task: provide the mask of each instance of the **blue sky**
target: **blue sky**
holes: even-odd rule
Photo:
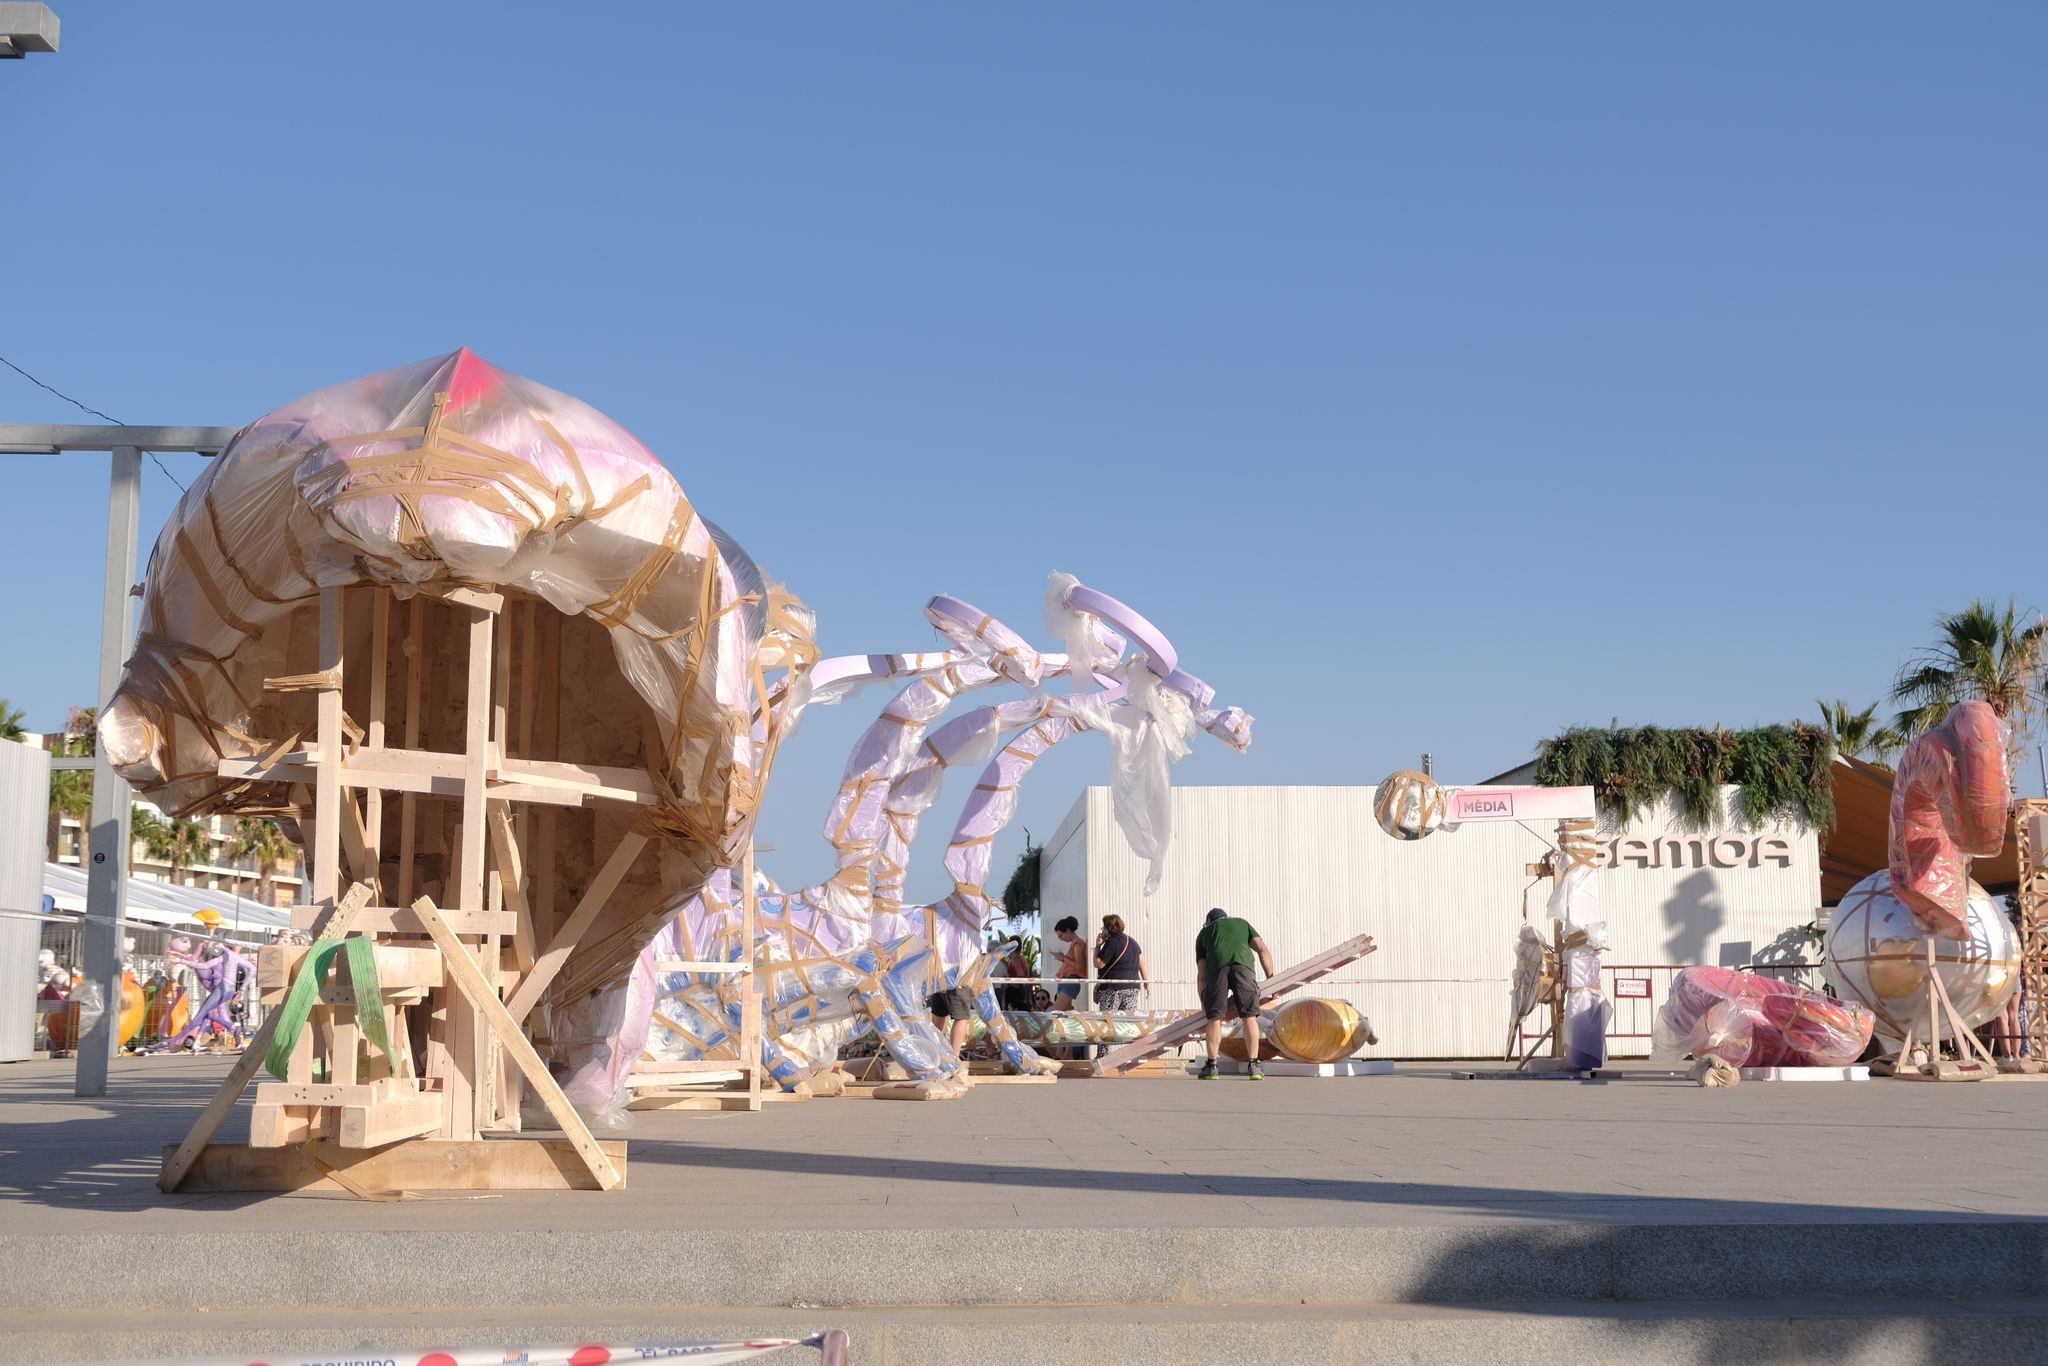
[[[1062,568],[1137,605],[1176,638],[1187,663],[1260,718],[1249,755],[1206,744],[1177,771],[1180,783],[1362,783],[1433,751],[1443,777],[1471,781],[1527,758],[1538,739],[1574,722],[1747,723],[1813,715],[1815,695],[1874,701],[1936,614],[1981,594],[2048,607],[2040,524],[2048,90],[2038,77],[2048,14],[2034,6],[916,6],[128,5],[62,0],[63,52],[0,66],[0,123],[7,145],[0,353],[126,422],[239,424],[314,388],[459,346],[607,409],[662,454],[694,502],[815,607],[830,651],[918,647],[923,600],[944,590],[1034,627],[1046,572]],[[104,462],[8,458],[4,694],[48,726],[94,689]],[[763,832],[786,883],[828,870],[817,827],[845,751],[880,699],[813,717],[778,771]],[[1039,765],[1021,819],[1042,835],[1107,767],[1106,746],[1085,736]],[[0,420],[68,421],[74,410],[0,370]],[[176,491],[149,468],[146,542]],[[935,890],[936,834],[913,890]]]

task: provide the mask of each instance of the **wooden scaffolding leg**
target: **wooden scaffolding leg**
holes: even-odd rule
[[[406,670],[404,728],[404,746],[410,750],[418,750],[421,741],[423,660],[422,618],[424,601],[415,596],[408,604],[407,633],[403,652]],[[414,865],[418,851],[416,837],[417,795],[407,791],[400,798],[400,833],[397,904],[409,905],[414,891]]]
[[[317,691],[317,764],[314,787],[313,899],[318,906],[332,907],[338,888],[341,831],[342,699],[342,589],[325,587],[320,591],[318,612],[319,666],[326,683]]]
[[[370,667],[370,686],[364,749],[373,753],[386,747],[391,593],[387,588],[372,588],[372,645]],[[376,889],[377,905],[391,904],[383,899],[387,893],[382,881],[383,825],[383,788],[371,787],[364,792],[365,852],[371,866],[370,879]]]
[[[497,996],[464,945],[454,935],[431,900],[423,897],[414,902],[414,909],[443,955],[445,969],[455,988],[480,1015],[574,1147],[601,1189],[617,1189],[623,1182],[619,1174]]]

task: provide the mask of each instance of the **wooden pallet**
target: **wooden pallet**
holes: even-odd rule
[[[1119,1071],[1107,1073],[1097,1073],[1093,1059],[1069,1059],[1060,1061],[1059,1077],[1064,1080],[1125,1079],[1141,1079],[1183,1076],[1186,1072],[1186,1060],[1176,1057],[1156,1057],[1141,1061]]]
[[[1317,981],[1377,950],[1372,936],[1361,934],[1271,977],[1260,988],[1261,1005]],[[1194,1012],[1092,1061],[1092,1072],[1098,1076],[1111,1075],[1172,1049],[1200,1034],[1207,1024],[1200,1012]]]
[[[273,1193],[311,1191],[379,1198],[417,1190],[594,1190],[603,1188],[573,1143],[565,1138],[544,1139],[523,1138],[458,1141],[415,1139],[372,1149],[353,1149],[326,1140],[281,1147],[206,1144],[186,1169],[179,1185],[180,1191]],[[627,1144],[606,1139],[597,1144],[623,1186]],[[178,1154],[176,1146],[164,1147],[166,1165]]]

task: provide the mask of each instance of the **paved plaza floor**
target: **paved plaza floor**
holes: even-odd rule
[[[153,1186],[163,1145],[179,1140],[228,1067],[224,1058],[162,1057],[117,1060],[106,1100],[74,1100],[67,1061],[0,1065],[0,1214],[11,1234],[299,1228],[316,1202],[323,1228],[433,1229],[1130,1227],[1169,1228],[1465,1225],[1488,1222],[1663,1223],[1958,1221],[2048,1217],[2048,1079],[2004,1078],[1977,1084],[1753,1083],[1716,1091],[1673,1080],[1561,1081],[1458,1079],[1447,1065],[1405,1064],[1392,1075],[1356,1078],[1066,1080],[1050,1086],[981,1085],[960,1102],[895,1103],[857,1097],[768,1106],[760,1113],[659,1112],[634,1114],[625,1194],[504,1192],[373,1204],[335,1196],[162,1195]],[[246,1103],[220,1135],[230,1142],[246,1138]]]

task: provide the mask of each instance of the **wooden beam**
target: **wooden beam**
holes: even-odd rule
[[[400,1140],[414,1138],[434,1131],[442,1125],[446,1098],[440,1092],[425,1092],[400,1100],[385,1099],[362,1105],[348,1105],[340,1108],[338,1140],[341,1147],[357,1149],[377,1147]]]
[[[740,1065],[731,1059],[700,1058],[684,1060],[665,1060],[643,1059],[635,1063],[629,1075],[636,1078],[647,1078],[675,1074],[730,1073],[737,1079],[741,1070]]]
[[[282,1016],[281,1011],[268,1011],[246,1048],[236,1059],[226,1079],[177,1148],[168,1150],[158,1185],[165,1193],[176,1191],[262,1064]],[[315,927],[314,942],[343,937],[351,930],[357,913],[369,900],[373,891],[367,884],[355,884],[328,912],[324,921]]]
[[[380,585],[371,589],[373,596],[369,707],[364,748],[372,752],[382,749],[386,744],[391,593]],[[363,821],[366,828],[366,847],[377,897],[381,900],[387,893],[381,882],[381,856],[383,837],[384,814],[382,789],[371,788],[366,791]]]
[[[627,1102],[628,1111],[691,1111],[746,1112],[760,1109],[759,1104],[752,1102],[743,1091],[708,1091],[701,1093],[657,1093],[640,1095]],[[784,1092],[772,1092],[761,1097],[761,1101],[784,1102],[807,1102],[811,1097]]]
[[[463,776],[456,881],[454,900],[460,910],[486,910],[486,780],[493,758],[490,733],[495,617],[492,608],[467,606],[468,642],[464,719]],[[473,1127],[457,1136],[467,1138],[496,1119],[492,1029],[488,1017],[473,1003],[473,994],[465,991],[451,999],[451,1018],[456,1027],[456,1055],[470,1087],[467,1111]],[[479,944],[480,953],[488,963],[494,940],[485,937]],[[476,967],[468,949],[458,949],[455,955]],[[496,1003],[495,989],[486,992]]]
[[[524,883],[524,871],[519,844],[509,811],[503,804],[493,802],[488,822],[493,854],[501,880],[501,888],[506,910],[514,919],[513,956],[515,964],[522,973],[531,972],[536,959],[533,923]]]
[[[560,671],[560,642],[565,617],[550,608],[541,617],[545,624],[539,662],[543,714],[538,718],[540,755],[522,754],[521,758],[559,758],[559,729],[561,694]],[[536,893],[532,906],[537,922],[537,948],[544,951],[552,942],[557,930],[555,909],[559,813],[545,806],[537,815],[539,828],[535,870]]]
[[[479,967],[439,915],[431,899],[423,897],[413,903],[434,942],[441,948],[456,988],[481,1015],[500,1040],[504,1050],[574,1146],[601,1189],[618,1189],[623,1180],[510,1014],[489,987]]]
[[[380,943],[373,946],[373,957],[381,992],[388,994],[394,991],[441,986],[445,979],[440,953],[430,947]],[[281,1000],[301,964],[311,950],[303,945],[276,944],[263,946],[258,956],[257,989],[267,1005],[272,999]],[[372,927],[366,920],[372,908],[361,908],[353,924],[357,931],[369,931]],[[424,929],[411,932],[424,934]]]
[[[339,792],[338,802],[342,846],[353,880],[367,882],[374,887],[379,886],[379,868],[377,859],[371,849],[363,815],[352,792]]]
[[[381,1194],[405,1190],[546,1190],[597,1189],[585,1163],[568,1140],[491,1138],[457,1142],[415,1139],[376,1149],[347,1149],[327,1140],[316,1143],[310,1155],[305,1146],[255,1148],[239,1145],[211,1145],[191,1170],[184,1189],[196,1193],[280,1193],[301,1191],[339,1193],[355,1188]],[[598,1144],[618,1172],[626,1171],[626,1142],[606,1140]],[[334,1180],[332,1174],[344,1175],[349,1185]],[[174,1150],[165,1148],[167,1163]]]
[[[342,760],[342,601],[340,588],[322,588],[319,595],[318,619],[319,667],[331,683],[317,693],[318,728],[316,745],[321,761],[314,775],[314,797],[313,900],[322,905],[332,905],[337,894],[341,830],[339,777]]]
[[[403,732],[406,749],[417,750],[420,742],[421,712],[421,689],[423,673],[422,642],[423,601],[416,596],[408,602],[407,638],[403,650],[406,672]],[[411,793],[401,798],[399,862],[397,898],[400,905],[409,905],[414,889],[414,861],[417,850],[415,825],[417,800]]]
[[[251,1113],[249,1146],[258,1149],[280,1147],[287,1144],[303,1142],[313,1136],[315,1111],[309,1107],[280,1105],[259,1100],[252,1107]],[[208,1147],[207,1152],[218,1151],[216,1147]]]
[[[532,971],[519,985],[507,1007],[513,1019],[523,1021],[553,981],[583,933],[595,919],[649,841],[646,835],[630,830],[621,840],[586,890],[574,911],[536,962]]]
[[[490,614],[498,613],[504,606],[504,595],[498,592],[459,586],[429,586],[422,591],[455,605]]]
[[[365,1106],[388,1101],[408,1099],[420,1093],[419,1087],[398,1079],[386,1078],[378,1081],[349,1084],[296,1084],[280,1082],[259,1083],[255,1089],[254,1103],[290,1106]]]
[[[364,907],[356,923],[361,932],[403,935],[422,935],[426,933],[415,912],[409,907],[379,907]],[[444,918],[458,934],[476,936],[492,934],[505,935],[513,932],[512,918],[508,912],[466,912],[449,910],[442,912]],[[316,923],[322,908],[306,905],[289,907],[294,928],[305,929]]]

